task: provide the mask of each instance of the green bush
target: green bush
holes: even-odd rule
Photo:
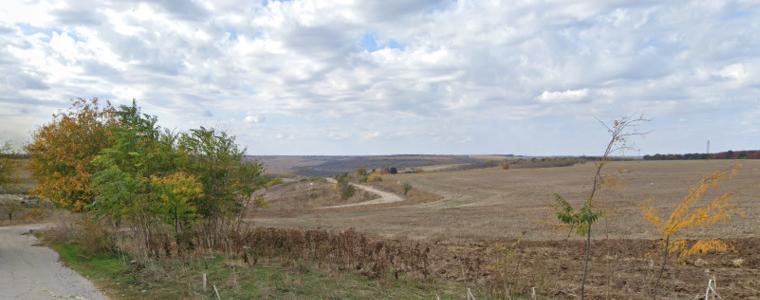
[[[350,184],[349,175],[344,173],[335,177],[337,182],[336,187],[338,193],[339,193],[341,200],[345,200],[353,196],[355,192],[355,188]]]

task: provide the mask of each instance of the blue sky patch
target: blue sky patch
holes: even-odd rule
[[[404,50],[405,46],[399,42],[393,39],[391,39],[383,43],[383,41],[379,41],[376,37],[374,33],[365,33],[360,40],[360,44],[361,48],[369,52],[373,52],[379,50],[387,48],[391,49],[395,49]]]

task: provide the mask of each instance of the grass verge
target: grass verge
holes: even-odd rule
[[[251,267],[241,261],[215,257],[192,259],[162,259],[140,267],[124,256],[116,254],[106,255],[102,254],[90,255],[74,244],[62,242],[53,242],[48,245],[59,253],[62,262],[92,281],[103,291],[113,299],[216,299],[214,285],[218,291],[221,299],[423,299],[460,299],[467,293],[464,287],[440,282],[385,278],[373,280],[353,273],[323,270],[311,265],[285,265],[281,263],[261,264]],[[204,272],[207,277],[207,286],[204,291],[202,280]]]

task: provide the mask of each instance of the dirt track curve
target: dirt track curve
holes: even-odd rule
[[[37,246],[38,240],[29,231],[44,228],[45,225],[34,224],[36,225],[24,225],[0,227],[0,299],[27,299],[31,300],[44,299],[76,299],[80,300],[107,299],[92,283],[77,273],[63,266],[58,261],[58,254],[49,248],[42,246]]]
[[[396,194],[380,190],[376,188],[369,186],[360,184],[350,183],[351,185],[355,187],[363,190],[380,196],[379,198],[368,201],[340,205],[320,207],[320,209],[341,208],[360,206],[368,205],[383,204],[398,202],[405,200]],[[327,178],[328,181],[332,183],[338,183],[335,179],[331,178]]]

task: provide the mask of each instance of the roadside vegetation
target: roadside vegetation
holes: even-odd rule
[[[53,120],[38,130],[26,149],[31,159],[32,173],[38,184],[31,194],[52,201],[57,207],[79,213],[74,219],[59,224],[43,236],[44,240],[61,253],[64,261],[99,283],[113,295],[134,298],[139,294],[158,297],[233,297],[247,298],[263,296],[309,298],[316,296],[357,297],[418,297],[446,296],[450,285],[442,285],[430,278],[428,257],[429,249],[419,244],[386,244],[352,232],[268,230],[249,226],[244,219],[244,212],[267,205],[264,199],[253,196],[255,191],[278,183],[264,176],[261,164],[244,159],[244,149],[239,148],[232,137],[222,132],[204,128],[177,133],[161,128],[156,117],[141,112],[137,105],[115,107],[92,100],[79,100],[74,102],[70,110],[54,116]],[[336,179],[342,184],[341,196],[353,194],[348,175]],[[201,279],[206,274],[205,289]],[[252,277],[269,279],[251,281]]]
[[[60,241],[51,243],[51,247],[59,253],[62,262],[103,288],[112,299],[318,299],[379,299],[434,299],[438,297],[445,299],[453,299],[462,294],[464,287],[435,281],[421,281],[413,279],[398,279],[390,277],[372,278],[360,274],[327,269],[319,264],[307,262],[287,263],[277,261],[263,262],[250,266],[243,260],[220,255],[193,257],[170,258],[152,261],[149,266],[141,266],[129,262],[125,256],[108,252],[89,254],[77,243]]]

